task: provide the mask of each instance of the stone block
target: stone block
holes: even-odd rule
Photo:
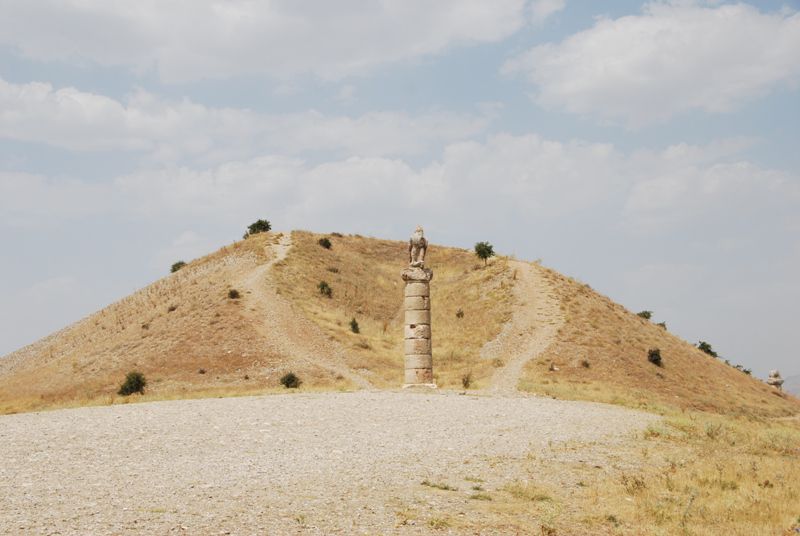
[[[422,296],[412,296],[404,298],[404,304],[405,310],[425,310],[430,309],[430,298]]]
[[[405,369],[404,380],[406,385],[421,384],[433,384],[433,374],[431,368],[421,368],[419,369]]]
[[[404,269],[401,276],[404,281],[420,281],[429,282],[433,279],[433,274],[432,270],[426,268],[416,267]]]
[[[420,338],[431,339],[431,330],[430,325],[424,324],[420,324],[418,325],[408,325],[404,327],[404,337],[407,339]]]
[[[414,325],[425,324],[430,325],[431,315],[430,310],[406,310],[405,313],[405,325],[409,326]]]
[[[413,369],[432,368],[432,355],[405,355],[405,369]]]
[[[406,284],[405,289],[405,297],[428,297],[430,294],[430,289],[429,284],[422,282],[412,282]]]
[[[404,351],[405,355],[424,354],[431,354],[431,343],[430,339],[404,339]]]

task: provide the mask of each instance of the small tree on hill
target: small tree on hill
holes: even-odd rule
[[[652,316],[652,311],[646,310],[644,310],[638,313],[637,312],[637,316],[647,320],[650,320]]]
[[[489,258],[495,255],[492,245],[488,242],[479,242],[475,244],[474,250],[477,257],[484,260],[485,266]]]
[[[711,345],[705,341],[699,341],[697,347],[700,350],[707,354],[712,356],[713,357],[718,357],[718,355],[713,349]]]
[[[132,371],[127,374],[124,382],[118,391],[118,394],[122,396],[128,396],[134,393],[144,394],[144,389],[147,383],[143,374],[136,371]]]
[[[185,262],[181,260],[174,263],[171,267],[171,273],[175,273],[176,272],[185,266],[187,266]]]
[[[248,238],[250,235],[259,234],[257,233],[267,232],[271,230],[271,223],[267,220],[260,219],[248,226],[248,231],[244,234],[244,238]]]

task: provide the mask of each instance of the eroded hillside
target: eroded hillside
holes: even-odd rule
[[[127,371],[139,370],[148,378],[146,399],[246,394],[281,389],[280,377],[291,370],[303,379],[303,389],[398,388],[402,381],[402,269],[407,260],[405,243],[361,237],[296,231],[289,234],[261,233],[192,262],[181,270],[36,343],[0,360],[0,413],[61,406],[120,402],[116,392]],[[436,383],[442,388],[515,389],[561,397],[586,399],[650,408],[661,406],[778,417],[798,413],[800,402],[712,358],[658,326],[635,315],[582,284],[536,264],[496,256],[485,266],[469,250],[432,246],[426,261],[435,274],[431,289],[434,370]],[[664,367],[657,367],[646,360],[649,348],[660,348]]]
[[[591,287],[546,268],[539,267],[560,299],[565,321],[555,340],[538,359],[529,363],[519,386],[526,391],[544,393],[559,397],[601,401],[646,408],[665,406],[724,413],[780,416],[794,414],[800,410],[800,401],[704,353],[685,341],[673,335],[665,328],[640,317],[596,292]],[[659,348],[663,366],[656,366],[647,360],[650,348]]]

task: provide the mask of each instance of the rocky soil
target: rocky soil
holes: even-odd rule
[[[608,461],[603,452],[619,452],[654,416],[604,405],[517,396],[474,396],[448,392],[359,392],[351,393],[292,394],[255,397],[157,402],[0,416],[0,534],[418,534],[438,531],[429,521],[444,513],[471,519],[469,480],[480,479],[489,493],[520,477],[520,460],[535,455],[546,461],[558,444],[591,444],[591,448],[563,449],[552,470],[538,475],[546,485],[563,488],[578,485],[557,468],[568,462],[581,462],[602,471]],[[421,483],[425,481],[451,485],[455,490],[444,492]]]

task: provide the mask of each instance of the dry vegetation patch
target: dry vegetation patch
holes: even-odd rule
[[[403,356],[402,341],[403,285],[399,274],[407,262],[405,243],[357,236],[325,235],[296,231],[292,235],[294,245],[286,259],[274,267],[275,279],[280,293],[291,301],[297,309],[320,326],[332,338],[349,350],[349,367],[355,370],[367,372],[370,381],[379,386],[397,386],[402,380]],[[434,344],[435,380],[441,387],[462,387],[462,377],[472,372],[473,382],[479,383],[491,374],[491,364],[479,358],[480,347],[497,335],[510,314],[512,275],[504,259],[497,259],[485,268],[470,251],[432,245],[426,262],[435,271],[431,291],[432,327]],[[331,290],[329,297],[319,291],[320,283],[324,281]],[[330,241],[330,248],[322,247],[319,241],[326,238]],[[358,334],[351,327],[353,318],[358,324]]]
[[[520,386],[523,390],[542,393],[562,398],[600,401],[659,411],[663,408],[678,408],[716,412],[730,415],[783,416],[795,414],[800,410],[800,401],[776,390],[706,354],[658,325],[636,315],[594,291],[589,286],[547,269],[545,276],[559,297],[565,322],[559,331],[555,342],[541,356],[526,367]],[[661,367],[647,360],[650,349],[660,349]]]

